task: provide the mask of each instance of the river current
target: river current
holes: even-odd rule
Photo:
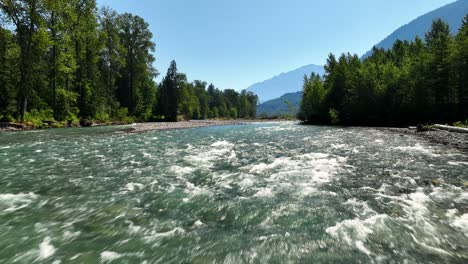
[[[426,142],[414,137],[367,128],[341,128],[306,126],[285,122],[202,128],[132,134],[123,133],[121,127],[104,127],[85,129],[65,129],[8,133],[0,133],[0,263],[277,263],[468,263],[468,156],[454,149]]]

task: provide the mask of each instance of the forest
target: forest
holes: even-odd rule
[[[108,7],[98,9],[96,0],[1,0],[0,5],[0,122],[24,122],[36,126],[41,126],[45,120],[52,120],[59,124],[75,124],[85,120],[92,122],[175,121],[182,119],[228,118],[254,118],[258,97],[247,91],[221,90],[202,81],[189,82],[186,75],[178,72],[176,62],[172,62],[162,82],[158,84],[155,80],[159,73],[153,66],[156,44],[152,41],[153,35],[143,18],[128,13],[120,14]]]
[[[462,26],[456,36],[451,36],[449,25],[440,19],[434,21],[430,30],[425,36],[424,40],[417,38],[413,42],[403,41],[396,41],[390,50],[378,49],[374,47],[372,54],[367,58],[362,60],[357,55],[343,54],[338,58],[330,53],[325,66],[326,72],[324,76],[315,75],[305,76],[303,88],[303,95],[298,116],[304,123],[315,124],[353,125],[374,126],[403,126],[421,124],[446,123],[451,124],[455,122],[467,125],[468,111],[468,15],[464,18]]]

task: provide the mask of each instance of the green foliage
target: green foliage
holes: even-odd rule
[[[0,116],[0,122],[15,122],[15,119],[10,115],[6,115],[4,116]]]
[[[133,118],[129,116],[129,113],[128,108],[121,107],[123,108],[120,108],[116,111],[114,116],[113,117],[114,120],[124,123],[129,124],[134,122],[134,120]]]
[[[168,121],[175,121],[179,119],[187,120],[192,119],[221,118],[255,118],[258,98],[255,94],[246,91],[238,92],[231,89],[227,89],[223,91],[217,88],[212,84],[207,87],[207,83],[197,80],[191,83],[188,82],[185,74],[178,73],[175,61],[173,61],[169,68],[166,76],[158,89],[157,95],[156,116],[161,119]]]
[[[230,117],[234,119],[237,119],[238,115],[237,109],[235,107],[231,107],[230,110]]]
[[[74,92],[70,91],[66,91],[65,89],[61,88],[56,91],[56,99],[57,105],[55,110],[53,114],[56,120],[61,121],[78,121],[77,115],[78,117],[79,110],[77,106],[78,94]]]
[[[343,54],[337,59],[334,55],[330,55],[325,66],[326,73],[323,78],[313,75],[304,79],[303,96],[298,116],[302,121],[310,123],[357,125],[395,125],[399,126],[420,123],[450,123],[460,120],[465,120],[468,116],[468,84],[467,80],[468,64],[468,15],[455,39],[450,34],[450,30],[447,24],[440,20],[434,21],[431,29],[426,35],[426,41],[416,38],[414,42],[402,41],[396,41],[392,49],[388,50],[374,48],[371,56],[362,61],[355,55]]]
[[[29,112],[26,113],[24,122],[32,124],[35,128],[45,128],[48,126],[43,122],[46,121],[53,121],[54,119],[53,115],[54,113],[52,109],[44,109],[38,110],[34,109]]]
[[[57,120],[60,127],[70,121],[75,122],[79,120],[106,123],[113,121],[126,122],[156,120],[177,121],[181,115],[183,119],[228,118],[250,118],[255,116],[257,99],[255,95],[245,92],[239,93],[233,90],[222,91],[212,86],[206,89],[206,83],[199,81],[188,83],[186,75],[178,73],[176,62],[172,62],[167,75],[159,86],[154,81],[159,72],[153,67],[155,46],[152,40],[153,36],[148,24],[143,18],[128,13],[120,14],[108,8],[98,10],[96,0],[10,0],[0,2],[0,18],[6,22],[6,27],[0,26],[0,115],[7,119],[13,115],[19,120],[35,123],[38,127],[43,126],[40,119]]]
[[[323,104],[325,93],[321,77],[313,73],[312,74],[309,79],[306,75],[304,78],[303,95],[298,115],[299,119],[311,123],[317,123],[323,120],[322,112]]]
[[[339,116],[340,116],[338,111],[332,108],[330,108],[328,114],[330,122],[332,125],[336,125],[340,124],[340,121]]]
[[[468,119],[463,122],[461,121],[458,121],[454,123],[453,122],[453,126],[461,127],[466,128],[468,128]]]

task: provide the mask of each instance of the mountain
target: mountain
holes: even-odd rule
[[[295,93],[289,93],[284,95],[279,98],[268,101],[257,106],[257,116],[276,116],[284,114],[295,114],[299,108],[300,103],[302,96],[302,92],[297,92]],[[289,102],[293,109],[291,109],[285,101]],[[293,110],[294,112],[290,111]]]
[[[456,34],[460,27],[461,27],[463,18],[468,12],[468,0],[459,0],[457,1],[437,9],[419,17],[416,19],[398,29],[382,41],[375,46],[377,47],[387,49],[391,48],[396,40],[406,40],[410,41],[415,39],[416,35],[423,39],[425,38],[425,33],[430,30],[433,20],[440,18],[449,24],[453,34]],[[371,50],[362,57],[366,58],[371,55]]]
[[[260,102],[264,102],[257,107],[257,112],[259,115],[264,114],[271,116],[273,115],[286,114],[290,112],[289,107],[283,102],[287,99],[297,110],[302,96],[301,92],[304,73],[308,75],[313,72],[324,75],[324,66],[308,65],[293,71],[281,74],[271,79],[253,85],[246,89],[255,93],[259,96]],[[417,36],[423,39],[425,38],[425,33],[429,31],[433,20],[440,18],[449,24],[453,34],[456,34],[461,26],[463,18],[468,12],[468,0],[459,0],[423,15],[398,29],[375,46],[375,47],[388,49],[392,47],[394,42],[398,39],[412,41]],[[364,59],[372,53],[369,51],[363,57]]]
[[[309,75],[314,72],[320,75],[324,75],[324,70],[323,66],[313,65],[308,65],[286,73],[282,73],[279,75],[272,78],[259,83],[257,83],[246,89],[249,91],[251,91],[258,95],[260,103],[268,101],[281,96],[287,93],[292,93],[297,92],[302,90],[303,80],[304,75]]]

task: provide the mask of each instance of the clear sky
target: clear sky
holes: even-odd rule
[[[129,12],[142,17],[149,23],[157,47],[155,67],[164,76],[171,60],[176,60],[179,71],[186,73],[191,81],[198,79],[213,83],[220,88],[244,89],[252,84],[308,64],[323,64],[329,52],[336,53],[349,52],[361,55],[396,29],[423,14],[454,1],[455,0],[98,0],[99,5],[109,6],[120,13]]]

